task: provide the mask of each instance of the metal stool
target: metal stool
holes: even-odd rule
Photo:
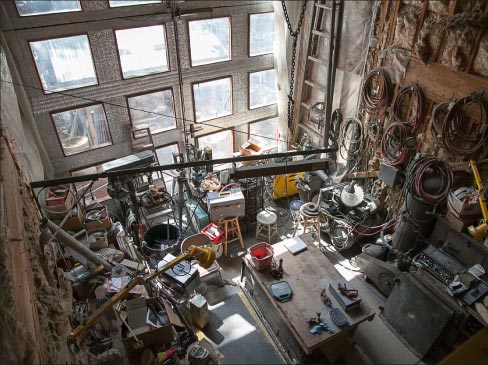
[[[242,248],[244,249],[244,246],[242,236],[239,225],[239,217],[234,217],[230,218],[220,219],[218,222],[219,227],[223,230],[224,234],[224,238],[223,242],[224,246],[224,255],[227,256],[228,244],[229,243],[234,241],[239,240]],[[235,235],[236,237],[229,240],[228,237]]]
[[[310,232],[316,232],[318,236],[318,241],[320,245],[320,210],[316,203],[306,203],[300,207],[300,213],[297,224],[294,231],[293,236],[295,236],[297,232],[299,227],[302,226],[303,228],[303,234],[307,233],[307,229],[310,229]]]
[[[277,235],[277,216],[275,213],[264,210],[257,214],[256,240],[260,236],[267,238],[269,244],[274,235]]]

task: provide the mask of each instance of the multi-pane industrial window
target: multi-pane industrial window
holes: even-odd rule
[[[195,116],[196,122],[201,122],[232,114],[232,81],[230,76],[226,78],[198,83],[192,85],[193,89]]]
[[[257,141],[260,146],[265,149],[269,149],[277,146],[278,141],[277,118],[272,118],[266,120],[255,122],[249,124],[249,138]]]
[[[137,5],[160,3],[163,1],[161,0],[109,0],[109,5],[111,8],[115,7],[119,7]]]
[[[155,26],[117,30],[115,32],[123,77],[128,78],[169,71],[167,56],[165,29],[164,25],[157,25]]]
[[[230,18],[220,18],[191,21],[188,22],[189,28],[190,46],[191,60],[191,65],[195,66],[214,63],[229,60],[231,59],[231,41]]]
[[[110,133],[103,106],[100,104],[93,105],[56,113],[52,113],[52,118],[62,147],[63,151],[66,156],[93,149],[109,145],[112,143]]]
[[[173,152],[177,153],[179,150],[178,144],[175,143],[170,145],[159,148],[156,151],[157,156],[159,165],[169,165],[174,163],[173,158]],[[173,180],[173,176],[175,176],[177,172],[169,170],[171,171],[162,171],[164,181],[168,184]]]
[[[97,79],[87,34],[62,38],[30,42],[30,46],[43,88],[46,93],[82,87],[97,84]]]
[[[249,39],[249,50],[250,56],[254,56],[273,53],[273,47],[275,35],[275,31],[274,12],[267,12],[269,13],[250,14]]]
[[[18,12],[20,16],[30,16],[60,13],[80,11],[82,10],[79,0],[41,0],[43,1],[35,0],[16,0],[15,2]]]
[[[229,158],[232,157],[233,151],[233,134],[232,130],[225,130],[220,132],[219,132],[200,137],[197,138],[197,143],[199,148],[210,147],[212,150],[212,158],[215,159]],[[229,164],[224,164],[219,166],[224,168],[231,165]]]
[[[103,200],[110,198],[107,190],[108,182],[108,178],[102,178],[95,181],[90,189],[86,194],[85,197],[90,198],[92,194],[98,201]],[[70,172],[72,176],[81,176],[93,174],[102,173],[103,171],[102,164]],[[83,182],[75,183],[76,190],[78,194],[83,193],[90,183],[89,181]]]
[[[276,85],[276,73],[274,69],[262,71],[249,74],[249,108],[252,109],[269,105],[276,103],[277,90]]]
[[[128,103],[130,110],[130,114],[133,126],[140,129],[145,128],[150,128],[151,133],[157,133],[171,129],[176,128],[175,114],[172,90],[168,89],[150,93],[129,97],[128,98]]]

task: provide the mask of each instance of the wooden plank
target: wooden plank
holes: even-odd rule
[[[422,6],[422,8],[419,20],[417,26],[414,36],[412,44],[412,49],[414,48],[419,35],[422,27],[427,10],[428,6],[428,1],[426,0],[424,0]]]
[[[468,73],[471,71],[474,61],[478,52],[479,46],[480,41],[485,31],[488,27],[488,22],[484,22],[486,23],[478,30],[471,52],[465,72]],[[488,16],[488,2],[487,2],[485,7],[484,16],[485,20]]]
[[[430,64],[424,65],[418,58],[411,57],[405,76],[405,84],[418,83],[427,98],[435,102],[439,102],[450,99],[454,97],[459,99],[472,93],[470,92],[484,90],[488,94],[488,79],[478,76],[459,72],[451,69],[439,64]]]
[[[488,351],[488,328],[486,327],[478,331],[478,332],[463,343],[438,363],[441,365],[447,365],[464,364],[479,365],[486,364],[486,358]]]
[[[310,354],[313,350],[327,343],[333,346],[334,340],[339,338],[347,332],[353,331],[359,324],[367,320],[372,320],[375,314],[364,300],[360,303],[360,308],[345,313],[350,325],[340,328],[334,325],[328,314],[329,308],[322,301],[320,296],[321,290],[328,287],[329,283],[335,280],[346,281],[335,268],[331,262],[316,247],[310,234],[300,236],[308,247],[305,251],[295,256],[291,254],[281,242],[273,245],[275,259],[283,258],[284,275],[282,279],[289,283],[293,291],[292,301],[284,302],[279,302],[273,298],[268,289],[269,285],[276,282],[267,271],[260,272],[256,271],[250,262],[251,258],[247,255],[244,262],[258,285],[262,288],[271,303],[287,326],[294,335],[306,354]],[[321,312],[321,318],[334,328],[334,333],[310,334],[310,327],[307,323],[308,319],[315,316],[317,312]],[[331,298],[333,307],[340,307],[333,297],[328,293]]]

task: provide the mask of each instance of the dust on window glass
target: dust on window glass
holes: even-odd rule
[[[230,18],[223,18],[189,21],[190,50],[191,54],[191,65],[194,66],[208,64],[230,60]]]
[[[139,128],[149,128],[152,134],[176,128],[175,114],[174,109],[173,95],[171,90],[163,90],[157,92],[130,97],[129,96],[128,101],[132,123],[133,126]]]
[[[278,142],[277,117],[271,119],[255,122],[249,124],[249,138],[254,140],[258,142],[258,145],[265,149],[268,149],[277,146]]]
[[[43,89],[47,92],[71,89],[97,84],[97,80],[90,47],[87,35],[74,36],[40,41],[29,42],[36,66],[42,83]]]
[[[15,3],[20,16],[31,16],[51,14],[60,13],[80,11],[82,10],[79,0],[16,0]]]
[[[197,139],[198,147],[202,149],[207,146],[212,149],[212,158],[215,159],[229,158],[232,157],[233,151],[233,134],[231,130],[223,131],[200,137]],[[231,166],[231,164],[225,164],[221,165],[215,165],[221,168],[226,168]]]
[[[272,69],[253,73],[250,73],[249,78],[250,105],[250,109],[256,108],[273,104],[275,104],[277,99],[276,72]]]
[[[72,155],[81,152],[109,145],[112,143],[109,129],[104,110],[101,104],[94,105],[75,109],[52,114],[55,127],[65,155]]]
[[[175,143],[164,147],[158,148],[156,152],[159,164],[160,165],[169,165],[174,163],[173,158],[173,152],[179,152],[178,144]],[[163,172],[163,177],[166,183],[172,182],[174,176],[176,175],[176,171],[172,170]]]
[[[273,53],[275,36],[275,20],[274,13],[270,12],[268,13],[250,14],[249,39],[250,45],[249,43],[250,56],[254,56]]]
[[[115,31],[123,76],[125,78],[129,78],[168,71],[165,31],[164,25],[157,25],[148,27],[134,28]]]
[[[196,121],[201,122],[232,114],[232,86],[231,77],[227,78],[194,84],[193,89],[195,109]]]

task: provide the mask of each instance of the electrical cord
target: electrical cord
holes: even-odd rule
[[[339,154],[344,160],[349,162],[354,161],[356,157],[359,153],[361,149],[360,147],[363,136],[363,129],[361,121],[355,118],[348,118],[341,123],[339,130],[340,141],[339,150]],[[343,154],[346,152],[346,155]]]
[[[343,117],[340,108],[336,108],[333,112],[331,116],[331,120],[329,132],[329,137],[330,145],[336,145],[340,134],[340,128],[342,123]]]
[[[380,116],[384,114],[387,106],[390,102],[392,91],[392,86],[390,77],[387,71],[383,67],[379,67],[369,73],[364,80],[361,92],[360,99],[366,110],[370,114]]]
[[[407,128],[404,124],[400,123],[392,123],[385,131],[382,138],[381,147],[382,156],[387,163],[393,166],[401,165],[406,162],[409,156],[409,151],[405,144],[407,137],[408,132]]]
[[[431,116],[431,133],[434,139],[437,143],[441,143],[441,136],[444,124],[445,118],[448,112],[451,101],[445,101],[438,104],[433,108]]]
[[[479,152],[485,145],[488,139],[488,107],[482,97],[482,92],[478,93],[474,92],[467,96],[462,98],[454,103],[449,110],[446,116],[442,130],[441,139],[444,149],[451,154],[464,156],[473,155]],[[473,105],[478,106],[479,115],[477,120],[470,124],[474,126],[474,130],[468,133],[463,131],[463,127],[470,122],[463,111],[463,108]]]
[[[404,86],[400,89],[395,97],[393,105],[393,119],[398,123],[400,123],[410,128],[412,133],[416,133],[419,128],[423,119],[424,110],[425,98],[421,90],[418,85],[414,84]],[[405,121],[401,115],[401,108],[404,100],[408,95],[415,96],[415,113],[413,113],[409,119]]]

